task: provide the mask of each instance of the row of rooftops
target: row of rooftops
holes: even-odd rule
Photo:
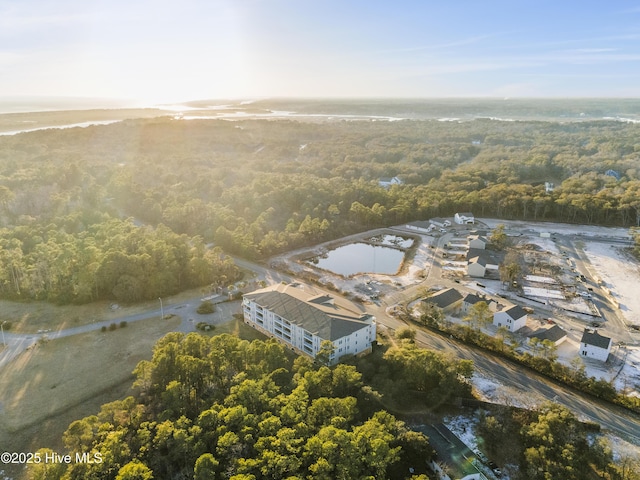
[[[465,304],[472,306],[479,302],[483,301],[489,304],[493,301],[483,296],[471,293],[464,296],[454,288],[447,288],[438,291],[424,300],[437,306],[442,309],[446,309],[461,301]],[[533,332],[527,336],[530,338],[534,337],[540,340],[549,340],[556,343],[568,334],[558,325],[554,325],[550,328],[541,328]],[[581,339],[581,343],[594,346],[601,348],[608,349],[611,344],[611,338],[600,335],[596,330],[586,328]],[[513,320],[517,320],[527,315],[527,312],[521,306],[515,305],[502,309],[500,305],[496,303],[496,308],[510,316]]]

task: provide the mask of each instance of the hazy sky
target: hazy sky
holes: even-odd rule
[[[353,97],[534,96],[640,96],[640,1],[598,0],[482,0],[382,0],[0,0],[0,96],[47,95],[131,98],[146,101],[178,101],[205,98],[244,98],[272,96]]]

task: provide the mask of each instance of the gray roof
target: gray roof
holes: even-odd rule
[[[487,258],[483,256],[478,255],[473,257],[468,258],[468,264],[472,264],[473,263],[478,264],[484,267],[486,267],[489,262]]]
[[[514,320],[520,319],[521,318],[527,315],[527,311],[526,313],[521,307],[516,305],[509,308],[503,311],[506,313]]]
[[[487,301],[486,298],[473,294],[467,294],[464,298],[463,302],[468,304],[473,305],[482,301]]]
[[[485,244],[488,243],[489,243],[489,239],[486,236],[482,235],[474,234],[472,235],[468,235],[467,240],[469,241],[476,240],[480,240],[484,242]]]
[[[425,228],[426,229],[430,227],[431,226],[431,222],[429,221],[415,221],[408,224],[414,226],[421,228]]]
[[[441,308],[445,308],[459,301],[463,298],[461,294],[454,288],[449,288],[447,289],[441,290],[429,297],[423,300],[425,302],[432,303]]]
[[[483,249],[470,248],[467,252],[467,258],[469,263],[477,263],[485,266],[488,264],[497,264],[499,263],[494,257],[491,253]]]
[[[310,295],[298,288],[292,286],[280,284],[243,295],[248,299],[294,324],[323,339],[334,341],[361,329],[370,324],[373,317],[368,314],[345,308],[346,301],[340,301],[328,294]]]
[[[585,329],[582,337],[581,342],[590,345],[605,349],[609,349],[611,341],[611,338],[599,335],[597,331],[593,330]]]
[[[537,338],[542,341],[543,340],[549,340],[555,343],[559,340],[563,338],[567,335],[565,331],[557,325],[552,326],[554,327],[548,328],[542,328],[536,331],[529,335],[529,338]]]

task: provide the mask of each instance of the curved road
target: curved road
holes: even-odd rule
[[[640,417],[618,407],[601,402],[596,399],[555,383],[523,367],[504,359],[494,357],[478,349],[464,345],[437,334],[419,329],[416,340],[419,344],[438,350],[450,352],[459,358],[472,360],[478,374],[529,395],[534,399],[554,401],[565,406],[581,418],[585,417],[601,424],[603,428],[615,433],[640,446]],[[17,355],[44,335],[50,339],[54,339],[97,330],[112,323],[129,322],[160,316],[160,308],[141,313],[58,331],[39,334],[18,334],[4,333],[7,346],[0,354],[0,367],[12,360]],[[178,331],[195,331],[195,326],[187,318],[195,316],[193,313],[201,301],[199,297],[190,300],[164,306],[164,314],[179,313],[184,319]],[[236,258],[237,264],[256,273],[257,277],[271,282],[292,281],[291,277],[260,265]],[[368,309],[376,316],[379,325],[394,330],[407,324],[386,314],[385,306],[381,304]],[[391,295],[388,299],[398,304],[409,300],[426,286],[423,282]],[[430,270],[434,276],[439,276],[440,272],[436,261]],[[230,312],[236,307],[235,302],[227,307],[218,306]],[[439,283],[455,285],[451,281],[439,279]]]

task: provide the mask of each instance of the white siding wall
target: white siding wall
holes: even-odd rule
[[[311,333],[268,310],[264,309],[252,301],[245,299],[243,303],[243,313],[245,321],[271,334],[279,340],[315,358],[323,339]],[[355,355],[368,349],[376,337],[376,322],[370,324],[364,324],[361,329],[333,342],[335,348],[335,358],[350,354]]]
[[[580,354],[583,358],[587,358],[599,360],[603,362],[607,360],[609,354],[609,350],[594,346],[595,345],[589,345],[581,342]]]
[[[468,275],[472,277],[481,278],[485,277],[485,267],[479,264],[475,263],[469,263],[468,266]]]
[[[513,320],[511,318],[508,314],[503,311],[499,311],[494,313],[493,319],[493,323],[496,327],[505,326],[509,331],[514,332],[518,330],[526,325],[526,316],[522,317],[521,319]]]

